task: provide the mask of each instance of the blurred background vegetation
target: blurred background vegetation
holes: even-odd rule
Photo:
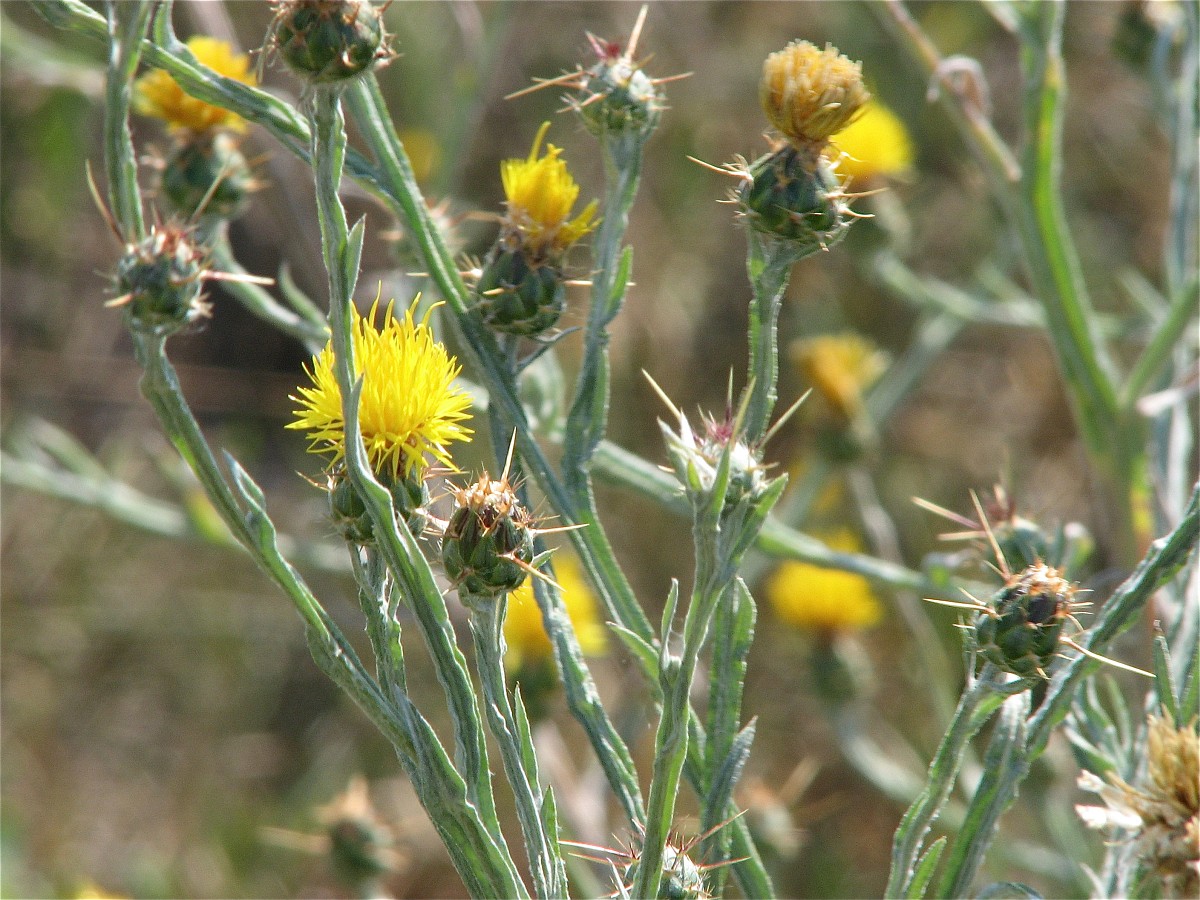
[[[383,739],[311,664],[298,619],[247,559],[210,542],[154,537],[92,509],[5,485],[2,511],[3,889],[4,896],[337,896],[346,894],[314,839],[328,828],[319,811],[364,774],[379,818],[394,832],[397,858],[386,888],[400,897],[455,896],[462,891]],[[862,3],[689,2],[652,4],[640,47],[651,75],[694,74],[666,87],[670,108],[651,144],[630,229],[636,284],[614,329],[612,440],[658,462],[663,458],[656,419],[663,411],[639,373],[646,369],[683,410],[723,408],[728,371],[744,369],[748,302],[743,236],[721,199],[732,183],[686,159],[688,154],[718,164],[765,150],[756,88],[763,58],[796,37],[834,45],[862,63],[870,89],[905,122],[916,152],[910,173],[858,207],[881,218],[859,222],[842,245],[797,266],[780,326],[785,339],[852,329],[895,356],[909,344],[917,312],[883,285],[872,260],[899,235],[910,267],[957,285],[1019,275],[986,188],[917,74]],[[45,419],[74,436],[113,474],[147,494],[191,504],[197,495],[137,391],[138,370],[119,314],[103,307],[117,246],[86,191],[85,163],[100,161],[102,49],[49,28],[22,2],[1,4],[0,231],[3,426],[9,447]],[[637,11],[632,3],[394,3],[385,16],[399,56],[379,77],[431,200],[449,200],[449,215],[500,209],[499,160],[524,155],[544,119],[588,197],[600,195],[602,174],[590,139],[551,89],[508,102],[504,95],[591,59],[584,31],[624,41]],[[886,426],[868,466],[880,504],[895,521],[898,558],[917,568],[947,524],[913,506],[914,495],[967,513],[967,492],[1004,480],[1026,514],[1048,524],[1080,520],[1104,543],[1105,510],[1096,508],[1049,344],[1032,330],[967,326]],[[742,796],[767,838],[781,896],[878,896],[886,877],[890,838],[904,805],[881,794],[845,762],[813,674],[821,642],[774,619],[759,585],[760,634],[751,657],[745,714],[760,720]],[[1094,299],[1107,314],[1128,309],[1118,275],[1130,271],[1158,281],[1170,166],[1145,79],[1112,51],[1130,5],[1074,2],[1067,11],[1066,205]],[[301,542],[330,541],[322,495],[297,475],[319,473],[299,434],[283,430],[307,354],[214,289],[212,321],[170,343],[187,395],[216,445],[229,447],[267,491],[276,520]],[[253,273],[275,276],[283,262],[311,297],[325,294],[309,171],[252,128],[244,144],[265,185],[230,234],[241,263]],[[919,689],[923,658],[882,592],[883,621],[855,638],[875,676],[872,727],[900,729],[926,761],[943,727]],[[692,571],[685,524],[637,497],[611,489],[601,496],[608,529],[644,603],[660,605],[670,578]],[[911,4],[944,53],[975,56],[987,74],[1000,134],[1019,137],[1016,45],[976,3]],[[1044,823],[1071,819],[1076,796],[1069,756],[1059,747],[1037,771],[1005,827],[1054,851]],[[406,300],[420,285],[415,264],[386,213],[350,190],[350,215],[367,214],[370,243],[360,284]],[[613,641],[596,666],[602,693],[643,761],[654,743],[646,693]],[[272,14],[267,4],[178,2],[180,36],[203,32],[258,48]],[[994,874],[1023,879],[1058,897],[1085,892],[1071,861],[1007,861]],[[870,547],[859,498],[838,480],[806,530],[847,529]],[[304,572],[351,636],[359,632],[351,579],[310,565]],[[813,424],[801,415],[775,438],[767,458],[797,472],[814,461]],[[585,785],[587,747],[560,700],[550,702],[544,728],[562,738],[562,763]],[[487,222],[460,220],[463,251],[482,254],[494,233]],[[930,611],[951,658],[959,658],[953,611]],[[809,387],[797,370],[784,366],[779,394],[788,403]],[[265,85],[294,99],[297,82],[268,64]],[[156,122],[135,122],[138,147],[166,144]],[[1100,553],[1088,586],[1109,587],[1117,576]],[[1145,662],[1144,633],[1121,645],[1123,660]],[[413,672],[414,694],[433,698],[437,687]],[[581,290],[564,324],[583,322]],[[568,370],[579,338],[559,345]],[[1081,851],[1099,858],[1098,836]]]

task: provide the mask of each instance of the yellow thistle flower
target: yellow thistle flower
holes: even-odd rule
[[[564,160],[560,159],[561,149],[549,144],[545,155],[539,157],[540,146],[550,124],[546,121],[539,130],[529,156],[524,159],[508,159],[501,162],[501,176],[508,209],[506,223],[510,229],[518,234],[521,245],[534,257],[545,254],[560,255],[595,227],[597,202],[592,200],[575,219],[568,219],[579,192],[579,186],[572,177]]]
[[[864,392],[883,374],[887,364],[887,356],[866,339],[852,332],[833,335],[824,335],[795,341],[790,348],[790,356],[795,364],[817,393],[837,414],[848,420],[854,419],[861,410]]]
[[[540,609],[535,599],[531,578],[509,595],[507,615],[504,624],[504,634],[507,645],[506,664],[512,670],[519,670],[524,665],[534,665],[550,659],[552,652],[551,641],[545,629]],[[581,572],[578,563],[573,557],[561,553],[554,556],[555,579],[562,588],[562,598],[584,655],[590,657],[603,655],[607,649],[607,634],[600,619],[597,601]]]
[[[760,102],[770,122],[797,147],[823,147],[833,135],[844,129],[854,120],[870,97],[862,81],[861,64],[851,60],[829,44],[822,51],[808,41],[791,42],[784,50],[772,54],[765,59],[760,87]]]
[[[469,416],[470,397],[453,383],[461,368],[428,329],[428,313],[419,324],[413,317],[416,301],[401,320],[393,316],[394,301],[387,306],[381,331],[374,327],[378,299],[365,319],[352,309],[355,375],[364,377],[359,410],[360,428],[368,457],[376,472],[388,471],[393,478],[419,476],[429,464],[428,456],[448,466],[452,465],[447,446],[451,441],[468,440],[471,430],[462,424]],[[326,346],[306,370],[314,386],[299,388],[300,397],[291,397],[302,407],[294,411],[297,419],[285,427],[310,431],[310,452],[331,455],[333,464],[345,457],[345,440],[342,401],[333,366],[334,356],[331,344]]]
[[[913,160],[913,146],[903,122],[888,108],[873,100],[863,108],[862,114],[843,130],[838,132],[833,142],[838,174],[855,182],[867,182],[876,178],[901,174],[911,167]]]
[[[826,635],[872,627],[881,619],[883,610],[868,581],[856,574],[789,560],[781,564],[766,583],[766,597],[778,618],[792,626]],[[830,548],[847,552],[861,549],[854,535],[846,529],[839,529],[826,536],[825,541]]]
[[[139,77],[134,85],[134,108],[141,114],[161,119],[174,131],[189,131],[200,134],[222,127],[244,132],[246,122],[237,114],[188,95],[167,71],[155,68]],[[250,70],[250,60],[246,54],[235,54],[228,43],[208,36],[194,36],[187,41],[187,45],[199,62],[221,75],[252,86],[256,84],[256,78]]]

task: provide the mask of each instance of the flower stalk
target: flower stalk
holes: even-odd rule
[[[451,818],[470,829],[470,840],[460,846],[447,841],[447,847],[460,874],[473,891],[517,897],[528,896],[503,839],[496,814],[479,711],[462,655],[455,643],[444,601],[407,525],[396,517],[390,493],[374,478],[359,431],[358,410],[361,382],[354,382],[351,298],[357,276],[363,229],[361,222],[349,230],[338,194],[344,158],[346,137],[342,118],[340,89],[327,88],[314,91],[310,99],[312,146],[322,250],[329,276],[331,338],[343,407],[346,464],[352,483],[366,504],[386,563],[409,599],[443,685],[455,726],[456,759],[466,775],[450,780],[466,783],[462,805],[446,813],[446,767],[451,765],[427,724],[415,732],[429,747],[442,772],[412,772],[414,787],[435,824],[442,828],[439,818]],[[398,701],[410,720],[419,716],[405,697]]]

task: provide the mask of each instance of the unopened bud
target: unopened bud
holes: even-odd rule
[[[385,37],[380,12],[367,0],[287,0],[277,7],[272,44],[286,64],[299,75],[315,84],[329,84],[353,78],[368,69],[375,61],[389,55],[383,46]]]

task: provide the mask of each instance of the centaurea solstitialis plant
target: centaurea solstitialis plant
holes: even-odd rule
[[[1085,743],[1098,714],[1074,701],[1103,651],[1186,562],[1197,541],[1195,493],[1130,576],[1102,605],[1096,622],[1067,643],[1074,588],[1055,559],[996,556],[1006,582],[987,600],[971,601],[896,564],[823,554],[771,517],[787,483],[763,460],[778,391],[777,322],[792,265],[840,241],[856,216],[836,167],[836,134],[854,122],[869,99],[858,62],[800,40],[767,58],[759,88],[765,114],[781,136],[761,159],[724,169],[739,180],[733,199],[746,226],[750,288],[749,362],[741,394],[698,430],[669,400],[672,424],[663,426],[670,469],[661,474],[606,443],[610,398],[609,328],[623,306],[634,260],[624,237],[647,143],[664,113],[663,80],[649,77],[637,59],[644,9],[626,47],[592,38],[597,60],[543,84],[560,87],[598,144],[606,179],[605,197],[574,212],[579,189],[543,126],[527,159],[505,163],[502,233],[467,284],[421,196],[372,71],[390,57],[380,9],[366,0],[288,0],[279,4],[267,45],[305,80],[299,108],[258,89],[245,71],[220,71],[203,46],[177,40],[170,2],[110,3],[104,17],[75,0],[39,0],[49,20],[107,42],[106,205],[126,249],[114,279],[144,371],[143,391],[235,538],[290,598],[302,616],[313,658],[387,736],[468,891],[478,897],[562,897],[573,893],[555,791],[542,778],[527,709],[505,678],[503,628],[509,593],[531,582],[568,700],[638,843],[617,875],[617,894],[638,897],[723,894],[728,870],[745,896],[772,896],[771,878],[733,797],[756,727],[741,723],[742,692],[757,608],[740,569],[752,546],[841,566],[885,584],[920,590],[972,610],[968,683],[928,775],[896,834],[888,896],[960,895],[970,890],[1000,818],[1055,727],[1071,714]],[[202,132],[243,120],[262,126],[312,168],[329,302],[324,322],[304,303],[282,308],[251,280],[230,283],[257,315],[300,338],[316,352],[291,427],[308,432],[314,452],[331,457],[325,475],[332,518],[345,540],[374,661],[365,663],[280,549],[263,492],[231,456],[221,466],[187,405],[166,352],[168,336],[206,316],[202,283],[237,271],[221,222],[242,205],[219,199],[242,165],[231,155],[201,168],[209,180],[180,204],[190,221],[147,224],[127,122],[134,76],[142,63],[157,71],[140,96],[166,98],[165,73],[192,102]],[[1123,537],[1136,536],[1141,468],[1149,464],[1123,435],[1137,397],[1116,398],[1106,356],[1091,329],[1056,199],[1061,9],[1047,3],[1035,11],[1004,7],[1027,66],[1031,150],[1018,164],[977,111],[964,103],[954,114],[987,166],[1023,241],[1092,457],[1122,504]],[[659,715],[648,782],[602,703],[567,613],[543,536],[552,529],[567,534],[615,632],[647,679]],[[486,412],[470,426],[459,366],[403,297],[363,318],[353,307],[366,224],[348,222],[339,191],[349,176],[407,223],[467,371],[487,396]],[[691,518],[695,565],[690,592],[674,583],[657,629],[616,560],[595,500],[593,472],[621,478]],[[590,296],[580,369],[561,431],[561,454],[553,464],[518,393],[527,366],[552,349],[565,286],[567,250],[591,234]],[[1176,624],[1156,659],[1152,705],[1169,711],[1177,729],[1195,729],[1187,714],[1196,699],[1195,633]],[[444,522],[433,512],[427,484],[437,465],[455,475],[451,445],[486,431],[498,454],[494,470],[453,489],[454,510]],[[414,625],[433,662],[453,727],[452,748],[437,734],[408,691],[404,632]],[[973,737],[997,713],[981,776],[953,843],[924,840],[947,803]],[[486,725],[512,792],[524,853],[514,853],[498,813]],[[1189,285],[1178,283],[1152,358],[1134,370],[1144,388],[1166,361]],[[699,799],[702,838],[688,843],[675,837],[678,789],[686,779]],[[476,664],[472,672],[451,623],[447,584],[468,611]],[[936,53],[899,5],[891,4],[898,30],[937,72]],[[710,663],[708,703],[693,708],[701,662]],[[1108,782],[1131,797],[1138,772],[1126,769]],[[534,488],[557,520],[549,530],[529,500]],[[366,152],[347,147],[347,117],[354,123]],[[1141,806],[1138,818],[1161,831],[1157,807]],[[1152,724],[1155,746],[1175,746]],[[1151,782],[1171,769],[1156,761]]]

